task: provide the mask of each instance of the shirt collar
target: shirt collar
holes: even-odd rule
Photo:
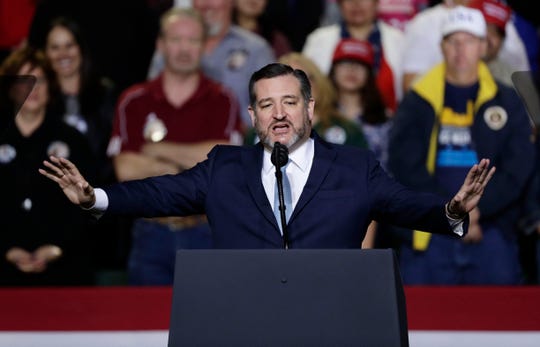
[[[289,158],[290,162],[294,163],[303,173],[308,169],[314,155],[314,140],[310,137],[301,145],[295,150],[291,153],[289,153]],[[274,169],[274,166],[271,161],[271,150],[265,147],[263,157],[263,167],[262,169],[264,173],[269,173],[270,170]]]

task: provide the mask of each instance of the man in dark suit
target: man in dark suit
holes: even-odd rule
[[[284,246],[280,225],[273,212],[276,180],[270,156],[276,142],[285,145],[290,153],[284,176],[290,182],[292,213],[286,225],[287,246],[291,248],[351,248],[360,247],[366,228],[372,219],[392,223],[400,226],[463,236],[467,228],[468,214],[477,204],[486,185],[494,173],[495,167],[489,169],[489,160],[483,159],[471,169],[458,193],[447,203],[435,195],[411,191],[390,178],[368,150],[326,143],[311,131],[314,103],[308,78],[304,72],[282,64],[269,64],[253,74],[249,82],[251,119],[261,141],[255,146],[217,146],[208,154],[208,158],[191,169],[176,175],[168,175],[121,183],[102,189],[94,189],[80,174],[74,164],[65,159],[52,157],[39,172],[57,183],[72,202],[97,214],[106,213],[125,214],[149,217],[206,213],[211,226],[215,248],[279,248]]]

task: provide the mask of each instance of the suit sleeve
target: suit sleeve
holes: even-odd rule
[[[373,158],[370,158],[368,184],[368,190],[373,203],[373,218],[378,221],[409,229],[423,230],[428,232],[437,233],[448,234],[456,236],[451,227],[444,208],[446,201],[439,196],[431,193],[415,191],[408,188],[393,179],[377,164]]]
[[[182,216],[205,213],[206,193],[209,185],[213,162],[216,151],[215,147],[208,155],[208,159],[187,170],[175,175],[165,175],[130,181],[115,184],[104,189],[109,199],[107,213],[124,215],[136,217]]]

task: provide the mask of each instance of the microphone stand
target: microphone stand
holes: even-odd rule
[[[288,250],[288,237],[286,221],[286,211],[285,213],[286,207],[284,201],[283,185],[282,178],[282,174],[281,167],[276,166],[276,171],[275,175],[276,175],[278,194],[279,202],[279,207],[281,223],[283,235],[284,248]]]
[[[283,185],[283,174],[281,169],[288,161],[288,151],[287,147],[278,142],[276,142],[271,156],[271,160],[274,165],[276,169],[275,173],[277,185],[278,193],[279,207],[280,215],[283,237],[284,248],[288,250],[289,240],[286,221],[286,208],[284,200]]]

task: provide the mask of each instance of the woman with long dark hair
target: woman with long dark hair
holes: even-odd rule
[[[385,106],[384,100],[377,86],[373,68],[374,56],[373,49],[369,42],[355,39],[343,39],[337,46],[334,53],[330,73],[330,77],[336,89],[338,108],[345,117],[358,123],[362,128],[370,149],[374,152],[381,165],[386,168],[388,153],[388,139],[391,122],[389,117],[390,111]]]
[[[78,23],[66,17],[58,17],[50,22],[43,48],[56,74],[56,80],[60,88],[62,103],[58,105],[63,115],[64,121],[85,135],[98,161],[99,172],[98,180],[105,183],[113,181],[113,171],[110,161],[106,155],[106,150],[110,136],[116,98],[114,87],[111,81],[98,73],[93,65]]]

